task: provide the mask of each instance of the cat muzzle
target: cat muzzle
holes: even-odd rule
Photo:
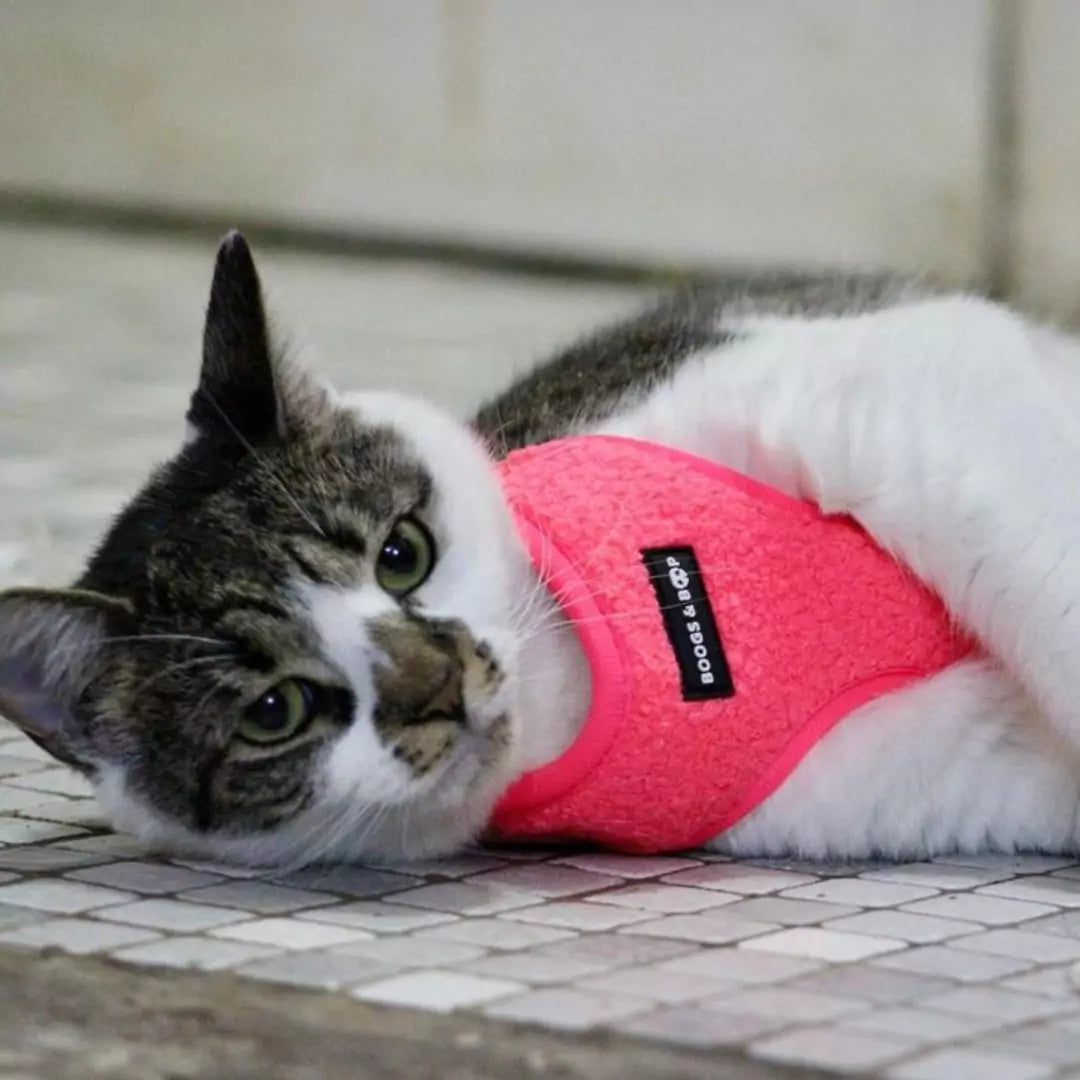
[[[409,726],[438,721],[450,721],[466,726],[468,722],[465,695],[466,670],[470,664],[479,662],[476,642],[463,624],[456,620],[428,620],[404,613],[380,618],[371,624],[371,636],[381,654],[373,673],[378,700],[376,715],[378,720],[400,726]]]

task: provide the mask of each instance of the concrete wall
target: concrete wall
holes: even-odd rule
[[[308,221],[631,257],[877,263],[967,277],[1011,278],[1024,299],[1066,314],[1080,313],[1080,189],[1073,179],[1080,156],[1080,5],[1071,0],[188,0],[0,0],[0,185]]]

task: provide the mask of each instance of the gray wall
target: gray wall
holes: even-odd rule
[[[1065,315],[1080,315],[1080,5],[1070,0],[183,0],[0,0],[0,184],[297,220],[650,259],[807,261],[887,264],[965,279],[995,274],[1030,304]]]

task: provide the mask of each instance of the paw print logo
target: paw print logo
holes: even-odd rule
[[[690,581],[690,577],[686,570],[679,566],[674,566],[669,571],[669,579],[673,587],[677,590],[685,590],[688,586]]]

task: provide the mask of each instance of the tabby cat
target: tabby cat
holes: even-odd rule
[[[118,516],[73,588],[0,593],[0,710],[58,758],[88,775],[113,822],[156,846],[258,864],[448,853],[481,834],[497,799],[517,775],[558,757],[573,741],[590,705],[590,673],[578,639],[525,553],[492,466],[512,449],[577,432],[632,435],[710,458],[833,511],[847,513],[939,593],[953,616],[987,651],[862,708],[822,739],[774,795],[712,843],[729,853],[815,857],[926,856],[957,849],[1080,851],[1080,342],[974,296],[936,295],[894,279],[766,275],[689,293],[568,349],[526,376],[464,424],[429,404],[387,391],[338,394],[275,350],[249,246],[234,232],[218,251],[186,441]]]

